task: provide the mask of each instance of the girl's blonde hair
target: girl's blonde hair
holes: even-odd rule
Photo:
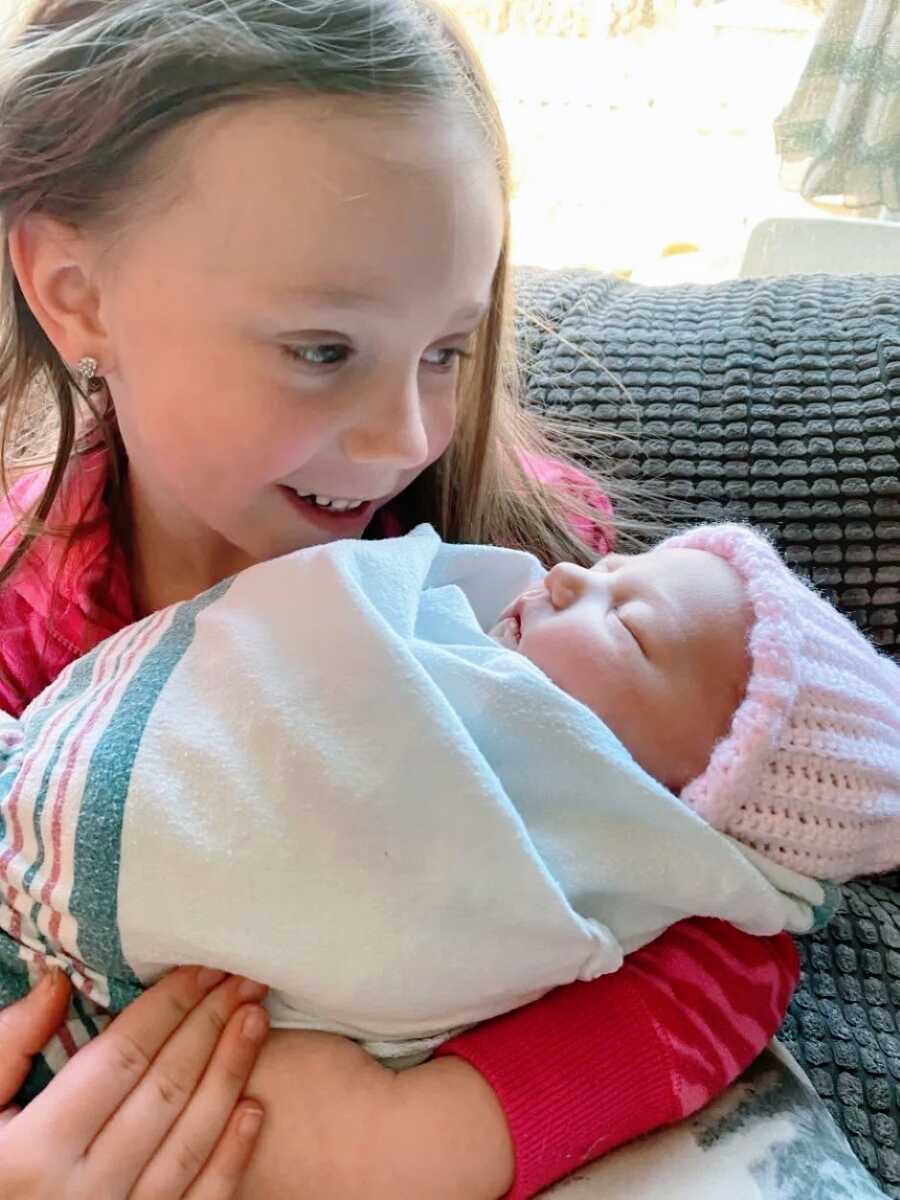
[[[381,103],[399,113],[437,104],[476,122],[496,163],[507,219],[490,308],[460,379],[459,421],[451,448],[399,498],[398,513],[406,524],[429,519],[448,541],[501,544],[532,549],[546,564],[564,559],[588,564],[597,556],[572,530],[572,515],[597,516],[584,497],[539,483],[522,464],[520,453],[564,458],[572,433],[538,417],[522,403],[513,323],[509,252],[510,165],[503,124],[478,56],[455,17],[434,0],[32,0],[5,39],[0,70],[0,217],[4,234],[0,308],[0,472],[8,493],[8,472],[40,460],[51,465],[45,489],[33,511],[21,515],[22,539],[0,573],[0,583],[14,571],[36,536],[47,531],[54,503],[72,459],[107,444],[112,462],[107,497],[114,520],[123,520],[125,459],[107,390],[91,394],[59,355],[30,310],[12,268],[6,235],[19,219],[36,210],[78,229],[99,231],[112,245],[172,183],[148,151],[160,136],[194,116],[232,103],[295,94],[327,94]]]

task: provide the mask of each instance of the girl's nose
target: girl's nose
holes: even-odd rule
[[[362,400],[352,426],[346,431],[343,440],[343,450],[348,458],[359,463],[390,465],[398,469],[409,469],[419,467],[427,461],[429,453],[429,440],[422,413],[422,403],[417,382],[412,380],[398,390],[387,390],[380,397],[371,393]]]
[[[594,581],[589,570],[572,563],[560,563],[551,568],[545,577],[544,583],[554,608],[561,610],[575,602]]]

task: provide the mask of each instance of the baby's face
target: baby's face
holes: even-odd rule
[[[741,578],[727,562],[711,552],[673,548],[634,556],[609,555],[591,569],[561,563],[549,571],[542,584],[524,593],[504,613],[492,636],[525,655],[562,689],[589,707],[607,724],[645,770],[675,792],[705,769],[715,742],[727,733],[733,715],[743,696],[750,668],[747,642],[752,616]]]

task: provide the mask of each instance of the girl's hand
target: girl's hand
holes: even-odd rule
[[[121,1013],[98,1038],[84,1046],[37,1098],[22,1112],[7,1108],[0,1115],[0,1195],[6,1200],[221,1200],[234,1198],[253,1150],[264,1112],[258,1102],[239,1102],[268,1030],[267,1015],[259,1005],[266,988],[241,978],[193,967],[174,970]],[[69,998],[68,981],[51,978],[23,1000],[0,1013],[0,1106],[10,1103],[27,1072],[30,1059],[65,1018]]]

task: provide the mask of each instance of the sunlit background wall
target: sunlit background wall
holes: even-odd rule
[[[515,260],[549,266],[587,266],[620,273],[645,282],[710,281],[737,275],[751,228],[763,218],[809,214],[811,205],[782,186],[772,123],[795,91],[827,4],[819,0],[462,0],[454,5],[480,50],[498,94],[513,149],[516,193],[513,209]]]

